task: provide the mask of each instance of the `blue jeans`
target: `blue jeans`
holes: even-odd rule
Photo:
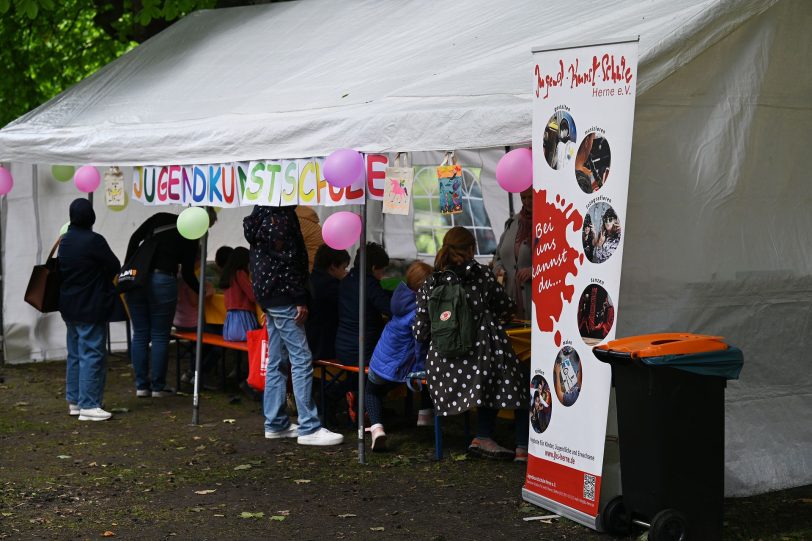
[[[312,392],[313,377],[312,358],[308,345],[304,326],[296,323],[294,319],[297,313],[296,306],[291,305],[270,308],[265,311],[268,334],[268,361],[263,403],[264,409],[266,431],[276,432],[287,429],[290,424],[286,409],[286,388],[287,378],[283,360],[283,344],[288,353],[291,369],[293,391],[299,415],[299,435],[307,435],[317,431],[321,426]]]
[[[175,277],[161,272],[152,272],[144,287],[133,290],[126,295],[133,329],[133,336],[131,348],[131,357],[136,379],[136,389],[159,391],[165,389],[169,339],[177,301],[177,282]],[[152,342],[151,378],[150,374],[149,347]]]
[[[106,377],[106,351],[105,347],[106,331],[106,323],[96,323],[66,322],[67,328],[66,398],[69,403],[76,404],[83,409],[89,409],[101,407]]]

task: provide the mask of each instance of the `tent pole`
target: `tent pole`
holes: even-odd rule
[[[509,217],[513,217],[515,213],[513,195],[511,192],[507,192],[508,201]],[[510,146],[505,146],[505,153],[511,152],[510,151]]]
[[[192,425],[199,425],[199,395],[202,352],[202,336],[204,328],[205,286],[206,275],[205,274],[207,254],[207,248],[208,232],[201,237],[200,246],[200,268],[199,281],[198,304],[197,325],[195,355],[195,363],[193,393],[193,402]]]
[[[366,464],[364,430],[364,415],[365,407],[364,403],[365,383],[365,342],[366,300],[366,269],[367,263],[366,240],[366,193],[360,216],[362,224],[360,238],[358,272],[359,270],[359,316],[358,349],[359,353],[358,364],[359,368],[358,379],[358,395],[357,399],[358,411],[357,417],[358,427],[358,456],[359,464]]]

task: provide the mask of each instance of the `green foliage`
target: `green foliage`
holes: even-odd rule
[[[197,9],[216,7],[216,0],[0,0],[0,65],[6,67],[0,81],[0,127],[50,99],[67,88],[83,79],[188,13]]]

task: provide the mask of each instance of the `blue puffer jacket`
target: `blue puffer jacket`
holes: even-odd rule
[[[377,375],[387,380],[395,382],[403,382],[408,373],[423,370],[427,351],[427,344],[417,343],[412,332],[412,325],[416,311],[416,293],[400,282],[394,293],[391,302],[392,317],[385,327],[374,351],[370,363],[370,369]]]

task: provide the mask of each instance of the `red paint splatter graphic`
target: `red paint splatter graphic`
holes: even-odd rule
[[[533,214],[534,235],[532,293],[536,314],[537,323],[541,332],[552,332],[562,313],[564,302],[570,302],[574,294],[574,286],[565,284],[567,275],[576,276],[584,258],[580,249],[569,244],[566,236],[568,225],[574,231],[580,231],[583,223],[583,218],[579,212],[573,209],[573,203],[568,204],[556,194],[554,203],[548,202],[546,190],[534,192]],[[560,346],[560,332],[556,332],[556,344]]]

